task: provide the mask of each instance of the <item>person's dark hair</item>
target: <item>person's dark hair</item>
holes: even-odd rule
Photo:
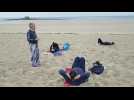
[[[59,49],[59,47],[58,43],[54,42],[53,43],[53,48]]]
[[[101,63],[99,61],[95,61],[97,62],[95,63],[99,65]]]
[[[72,80],[76,77],[77,73],[73,70],[69,73]]]
[[[112,44],[115,44],[113,41]]]
[[[54,42],[52,44],[54,48],[56,44],[57,46],[57,44],[58,43]]]
[[[102,41],[99,37],[98,39],[98,43],[102,43]]]

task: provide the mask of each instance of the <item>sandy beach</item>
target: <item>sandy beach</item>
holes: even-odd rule
[[[64,86],[63,83],[63,78],[58,74],[58,70],[72,65],[73,61],[75,57],[81,55],[86,58],[86,70],[92,67],[92,63],[98,60],[102,63],[105,67],[104,73],[100,75],[91,75],[88,82],[86,82],[80,85],[82,87],[105,87],[103,86],[110,87],[126,86],[129,87],[134,86],[134,63],[133,65],[134,59],[134,44],[133,46],[134,40],[134,21],[81,21],[77,21],[68,20],[70,21],[58,20],[47,20],[43,21],[39,20],[40,21],[11,21],[4,23],[0,23],[0,86],[26,86],[31,87],[38,86],[42,87],[46,86],[47,87],[51,86],[56,87],[60,87]],[[28,43],[26,39],[26,33],[28,29],[28,22],[33,22],[36,24],[37,32],[39,39],[40,57],[41,63],[41,67],[32,67],[30,60],[31,55]],[[70,42],[71,46],[70,50],[66,52],[63,56],[55,57],[54,56],[45,54],[46,51],[48,51],[49,47],[53,41],[58,42],[62,48],[63,42]],[[106,41],[114,41],[116,45],[110,46],[99,46],[97,43],[98,36],[99,37]]]

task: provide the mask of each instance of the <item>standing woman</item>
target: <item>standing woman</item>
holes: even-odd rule
[[[31,58],[32,66],[35,67],[39,66],[40,65],[39,54],[38,42],[38,38],[36,33],[35,30],[35,24],[34,23],[30,23],[29,25],[29,29],[27,33],[27,41],[28,41],[30,46],[30,50],[32,54]]]

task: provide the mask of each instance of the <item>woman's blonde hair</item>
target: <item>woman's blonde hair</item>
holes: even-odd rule
[[[35,24],[31,22],[30,21],[29,26],[31,29],[33,25],[34,27],[35,25]]]

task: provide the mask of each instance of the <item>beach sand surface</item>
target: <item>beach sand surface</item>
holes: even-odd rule
[[[88,82],[86,82],[80,85],[82,87],[88,86],[89,87],[116,87],[125,86],[129,87],[134,86],[134,55],[134,32],[133,30],[134,22],[96,22],[90,21],[92,22],[82,21],[66,21],[33,21],[31,22],[35,22],[39,39],[40,58],[41,62],[41,67],[32,67],[30,60],[31,55],[28,43],[26,37],[26,33],[28,29],[28,24],[30,21],[15,21],[7,23],[0,24],[0,86],[26,86],[31,87],[38,86],[42,87],[46,86],[47,87],[51,86],[56,87],[64,86],[63,83],[63,78],[58,74],[58,70],[72,65],[73,61],[76,56],[82,56],[86,58],[86,70],[92,67],[92,63],[98,60],[103,64],[105,68],[104,72],[100,75],[91,75]],[[49,47],[53,41],[54,41],[60,44],[61,48],[64,42],[69,42],[71,45],[70,49],[61,56],[55,57],[50,54],[45,54],[49,49]],[[98,37],[102,38],[105,41],[114,41],[116,45],[110,46],[101,46],[97,44]]]

